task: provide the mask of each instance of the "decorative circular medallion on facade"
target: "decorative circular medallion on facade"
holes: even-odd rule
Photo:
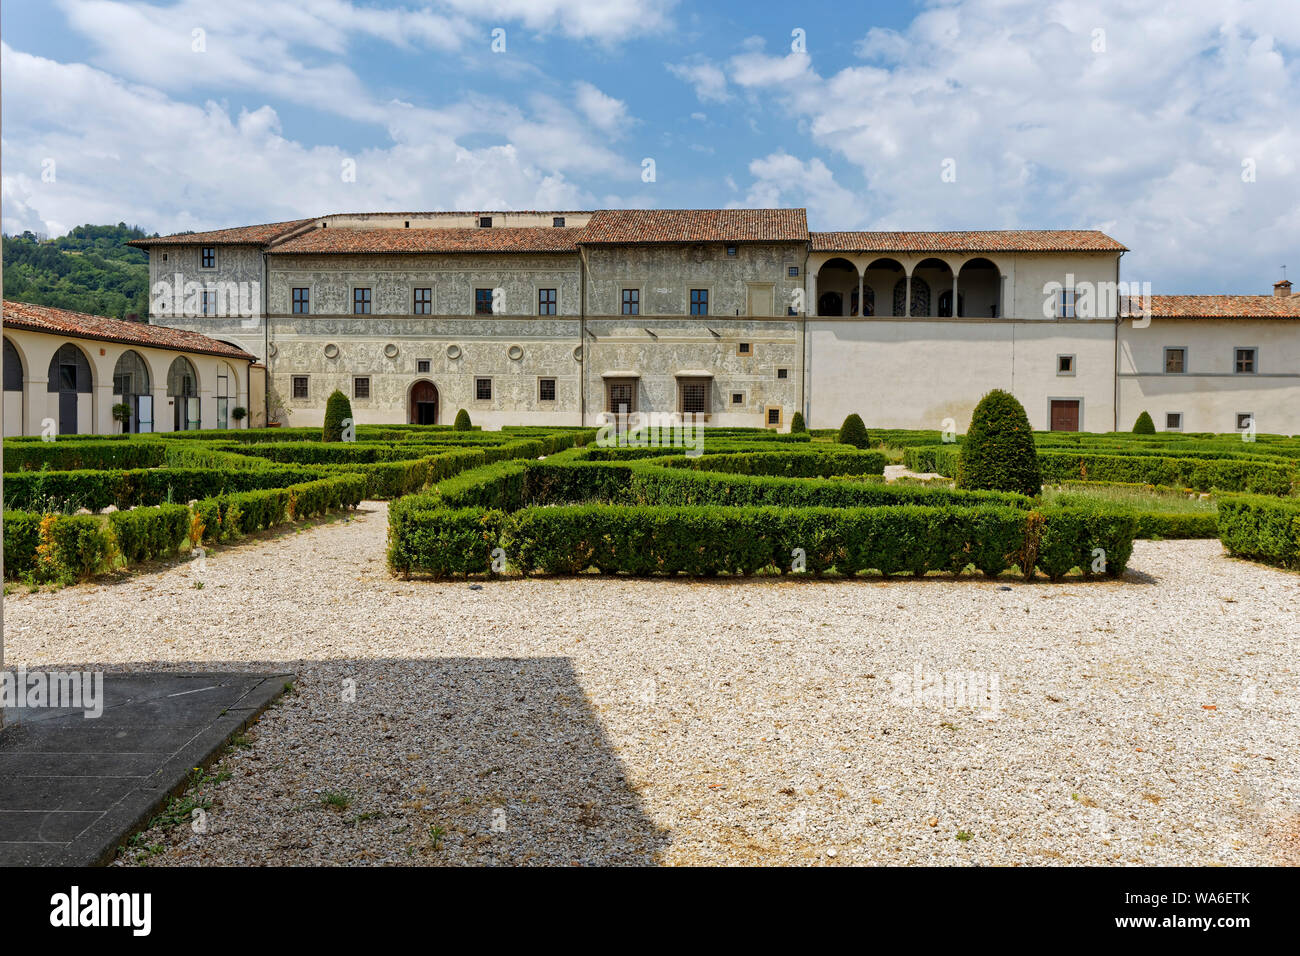
[[[573,349],[573,356],[576,362],[583,362],[583,350],[582,346],[578,346]]]
[[[268,343],[268,353],[272,358],[278,354],[278,349],[275,343]]]
[[[324,348],[324,353],[327,359],[336,359],[340,352],[339,347],[333,343],[328,343]]]
[[[521,360],[524,354],[524,351],[520,345],[511,345],[508,350],[508,357],[515,362]]]
[[[399,349],[397,345],[393,343],[387,343],[384,349],[384,354],[390,359],[396,358],[399,353]]]
[[[460,358],[462,354],[461,348],[457,345],[449,345],[446,351],[447,357],[454,360]]]

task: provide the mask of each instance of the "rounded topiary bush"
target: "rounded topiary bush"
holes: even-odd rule
[[[846,444],[861,449],[869,448],[869,434],[860,416],[856,414],[850,414],[844,421],[838,432],[837,441],[842,444]]]
[[[461,408],[456,414],[453,425],[453,430],[458,431],[470,431],[472,426],[469,414],[465,409]]]
[[[1041,492],[1041,476],[1032,432],[1024,408],[1014,396],[1002,390],[993,390],[984,396],[976,407],[962,445],[957,472],[957,488],[1014,492],[1035,496]]]
[[[791,433],[802,433],[807,431],[804,419],[801,412],[797,411],[792,415],[790,430]]]
[[[349,399],[342,391],[336,389],[329,397],[326,404],[322,440],[326,442],[336,442],[342,440],[343,426],[344,420],[352,420],[352,412]]]
[[[1152,435],[1157,433],[1152,419],[1148,412],[1143,411],[1138,417],[1132,430],[1134,434]]]

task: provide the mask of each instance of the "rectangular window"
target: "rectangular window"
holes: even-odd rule
[[[492,290],[489,288],[477,288],[475,291],[475,305],[474,310],[475,314],[484,315],[489,315],[493,314],[492,303],[493,305]]]
[[[538,294],[538,315],[557,315],[557,290],[553,289],[539,289]]]
[[[413,295],[413,314],[422,315],[427,315],[432,314],[432,288],[415,288]]]
[[[683,378],[678,380],[679,384],[679,409],[680,414],[706,415],[710,412],[712,379],[706,378]]]
[[[417,373],[429,373],[431,369],[431,359],[421,359],[417,361]]]
[[[1181,374],[1186,372],[1186,349],[1181,347],[1175,348],[1168,347],[1164,349],[1164,370],[1166,374]]]
[[[354,377],[354,393],[353,397],[357,399],[368,399],[370,396],[370,377]]]
[[[1057,355],[1057,375],[1075,375],[1075,356],[1068,354]]]
[[[553,228],[561,228],[565,227],[565,217],[553,217]]]
[[[800,266],[788,266],[788,277],[794,278],[799,276],[800,272]]]
[[[779,426],[781,423],[781,408],[779,407],[769,407],[766,412],[766,424],[769,426]]]
[[[220,396],[216,398],[217,416],[217,427],[222,429],[229,428],[229,420],[228,416],[229,410],[229,398]]]
[[[482,216],[484,217],[479,217],[478,222],[480,228],[491,228],[493,223],[492,217],[488,216]]]
[[[353,314],[370,314],[372,302],[372,289],[359,287],[354,289],[353,294]]]
[[[639,315],[639,303],[640,289],[622,289],[622,314],[627,315]]]
[[[481,377],[475,379],[475,399],[481,401],[490,401],[492,398],[492,378]]]
[[[784,368],[777,368],[777,379],[788,379],[788,369]]]
[[[627,379],[606,379],[606,391],[607,397],[606,408],[607,412],[623,415],[636,411],[636,397],[637,385],[635,380]]]
[[[203,291],[201,294],[201,303],[202,315],[207,316],[217,315],[217,295],[216,291]]]
[[[1235,351],[1235,372],[1239,374],[1252,374],[1256,372],[1256,348],[1237,348]]]
[[[1253,424],[1253,413],[1238,413],[1236,417],[1237,425],[1237,429],[1241,431],[1247,430],[1251,428]]]
[[[310,310],[310,297],[308,288],[292,288],[292,314],[309,314]]]
[[[737,354],[740,356],[749,356],[753,355],[751,343],[745,342],[739,342],[737,349]]]
[[[201,249],[201,268],[208,269],[216,269],[216,248],[213,246],[203,246]]]
[[[292,376],[292,397],[295,399],[308,399],[308,376]]]
[[[545,402],[551,402],[556,400],[556,380],[553,378],[541,378],[539,381],[539,400]]]
[[[737,247],[734,245],[728,245],[726,248],[726,252],[727,256],[731,257],[735,257],[737,254]]]
[[[733,392],[731,398],[731,403],[734,405],[740,405],[744,403],[744,394],[740,392]]]
[[[690,292],[690,315],[708,315],[708,290],[704,289],[692,289]]]
[[[1071,289],[1059,291],[1057,303],[1057,316],[1063,318],[1076,318],[1076,291]]]
[[[60,366],[60,386],[62,391],[77,391],[77,369],[76,365],[64,364]]]
[[[1165,429],[1171,431],[1177,431],[1182,429],[1182,413],[1166,413],[1166,422]]]

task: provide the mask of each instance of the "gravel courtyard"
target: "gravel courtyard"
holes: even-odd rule
[[[437,582],[392,579],[384,566],[385,505],[367,501],[356,517],[219,550],[205,559],[102,583],[4,599],[6,666],[98,663],[113,669],[291,669],[299,682],[218,766],[230,774],[199,791],[211,804],[205,834],[186,826],[148,831],[134,860],[152,865],[533,863],[804,864],[1300,864],[1300,576],[1226,558],[1218,542],[1139,542],[1124,581],[1057,584],[975,579],[667,581],[596,578]]]

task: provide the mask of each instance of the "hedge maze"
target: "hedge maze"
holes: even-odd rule
[[[4,440],[4,560],[7,579],[67,582],[232,540],[312,517],[355,508],[361,500],[390,499],[388,561],[393,572],[441,577],[501,574],[758,575],[963,574],[1117,577],[1127,566],[1135,538],[1219,537],[1232,555],[1300,569],[1300,499],[1295,496],[1300,439],[1265,435],[1244,443],[1239,436],[1037,433],[1024,445],[1035,458],[1043,488],[1036,494],[957,487],[955,481],[883,480],[889,463],[956,478],[968,436],[872,429],[845,445],[836,431],[781,434],[759,429],[707,429],[701,455],[670,447],[605,443],[594,428],[508,428],[496,433],[437,426],[357,426],[355,441],[324,442],[321,429],[291,428]]]

